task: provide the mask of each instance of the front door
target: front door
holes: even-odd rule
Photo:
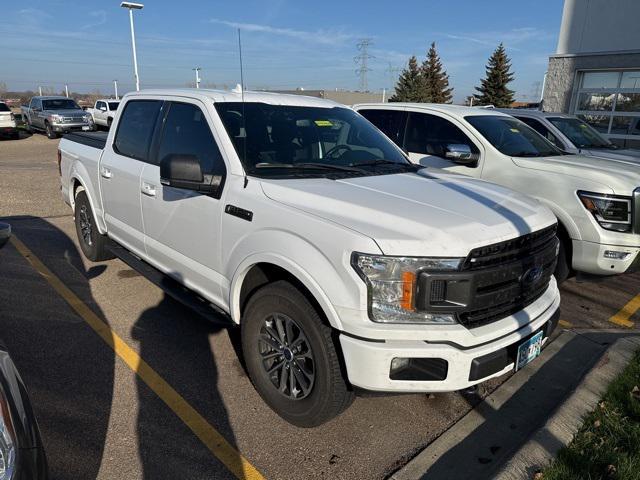
[[[154,163],[146,164],[142,172],[142,212],[144,220],[145,244],[147,257],[154,265],[217,304],[222,305],[226,303],[222,298],[220,286],[223,281],[221,262],[221,217],[223,209],[219,193],[215,196],[204,194],[191,190],[162,185],[160,181],[160,163],[170,155],[192,155],[198,158],[204,175],[220,175],[224,178],[226,167],[210,126],[211,122],[204,106],[197,101],[169,102]]]
[[[99,168],[101,193],[105,213],[104,217],[108,232],[117,241],[138,254],[144,254],[144,240],[141,205],[140,206],[141,186],[140,177],[144,166],[148,159],[152,137],[162,105],[161,100],[130,100],[125,106],[113,144],[106,145]]]
[[[404,139],[404,148],[408,151],[412,162],[424,166],[442,168],[466,175],[480,177],[482,169],[480,164],[482,160],[479,147],[457,126],[449,120],[436,115],[418,112],[409,112]],[[447,151],[450,145],[468,145],[474,155],[478,155],[478,161],[472,164],[464,165],[455,162],[447,157]]]

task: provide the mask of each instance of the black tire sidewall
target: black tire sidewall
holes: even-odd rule
[[[50,124],[48,122],[45,126],[45,130],[46,136],[50,139],[54,139],[58,136],[53,132],[53,130]]]
[[[96,261],[98,258],[98,237],[99,233],[95,224],[95,220],[86,192],[82,191],[77,194],[75,201],[75,218],[74,220],[79,244],[83,253],[88,260]],[[92,228],[91,235],[92,245],[88,245],[85,243],[80,224],[80,211],[83,206],[86,206],[87,212],[88,215],[92,224]]]
[[[567,256],[566,248],[563,240],[560,239],[558,256],[557,259],[557,263],[554,275],[558,284],[560,284],[567,280],[571,272],[571,270]]]
[[[277,282],[263,288],[254,295],[247,306],[241,323],[242,345],[248,372],[256,389],[263,399],[275,412],[294,425],[305,427],[314,426],[327,420],[326,416],[327,404],[333,398],[336,369],[333,363],[337,357],[330,335],[325,329],[331,329],[325,325],[311,304],[295,287],[285,282]],[[315,365],[315,380],[310,395],[300,400],[293,400],[282,395],[272,383],[263,367],[258,348],[258,337],[264,320],[272,313],[281,313],[293,319],[304,332],[313,353]]]

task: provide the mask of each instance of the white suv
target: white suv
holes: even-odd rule
[[[521,121],[491,109],[435,104],[390,103],[357,105],[353,107],[408,152],[413,162],[491,181],[537,198],[549,207],[558,218],[561,247],[556,276],[562,282],[573,270],[587,274],[608,275],[635,270],[640,258],[640,170],[635,163],[613,159],[566,154]]]

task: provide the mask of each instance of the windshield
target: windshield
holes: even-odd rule
[[[419,168],[409,162],[399,149],[368,121],[350,109],[337,107],[331,108],[273,105],[262,103],[221,102],[214,104],[227,132],[247,172],[255,176],[280,178],[318,176],[370,175],[414,171]],[[243,120],[243,111],[246,116],[246,126]]]
[[[578,148],[616,148],[613,144],[599,134],[598,132],[583,121],[577,118],[551,117],[547,119],[554,125]]]
[[[119,102],[108,102],[109,108],[109,110],[113,111],[117,110],[118,106],[119,106]]]
[[[548,141],[537,132],[521,121],[511,117],[495,115],[466,116],[465,119],[479,131],[481,135],[503,154],[515,157],[539,157],[560,155],[564,153]]]
[[[51,99],[42,101],[43,110],[76,110],[81,109],[74,100],[68,99],[64,99]]]

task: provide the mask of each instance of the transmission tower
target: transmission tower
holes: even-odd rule
[[[399,77],[400,73],[402,72],[402,68],[395,66],[390,62],[388,62],[388,68],[386,69],[386,73],[388,73],[390,78],[390,83],[391,89],[395,87]]]
[[[368,66],[368,61],[374,57],[368,53],[368,49],[373,43],[370,38],[364,38],[359,41],[356,46],[358,51],[360,52],[354,59],[355,63],[359,65],[355,72],[360,77],[360,81],[359,85],[360,91],[364,92],[368,91],[367,73],[372,70]]]

